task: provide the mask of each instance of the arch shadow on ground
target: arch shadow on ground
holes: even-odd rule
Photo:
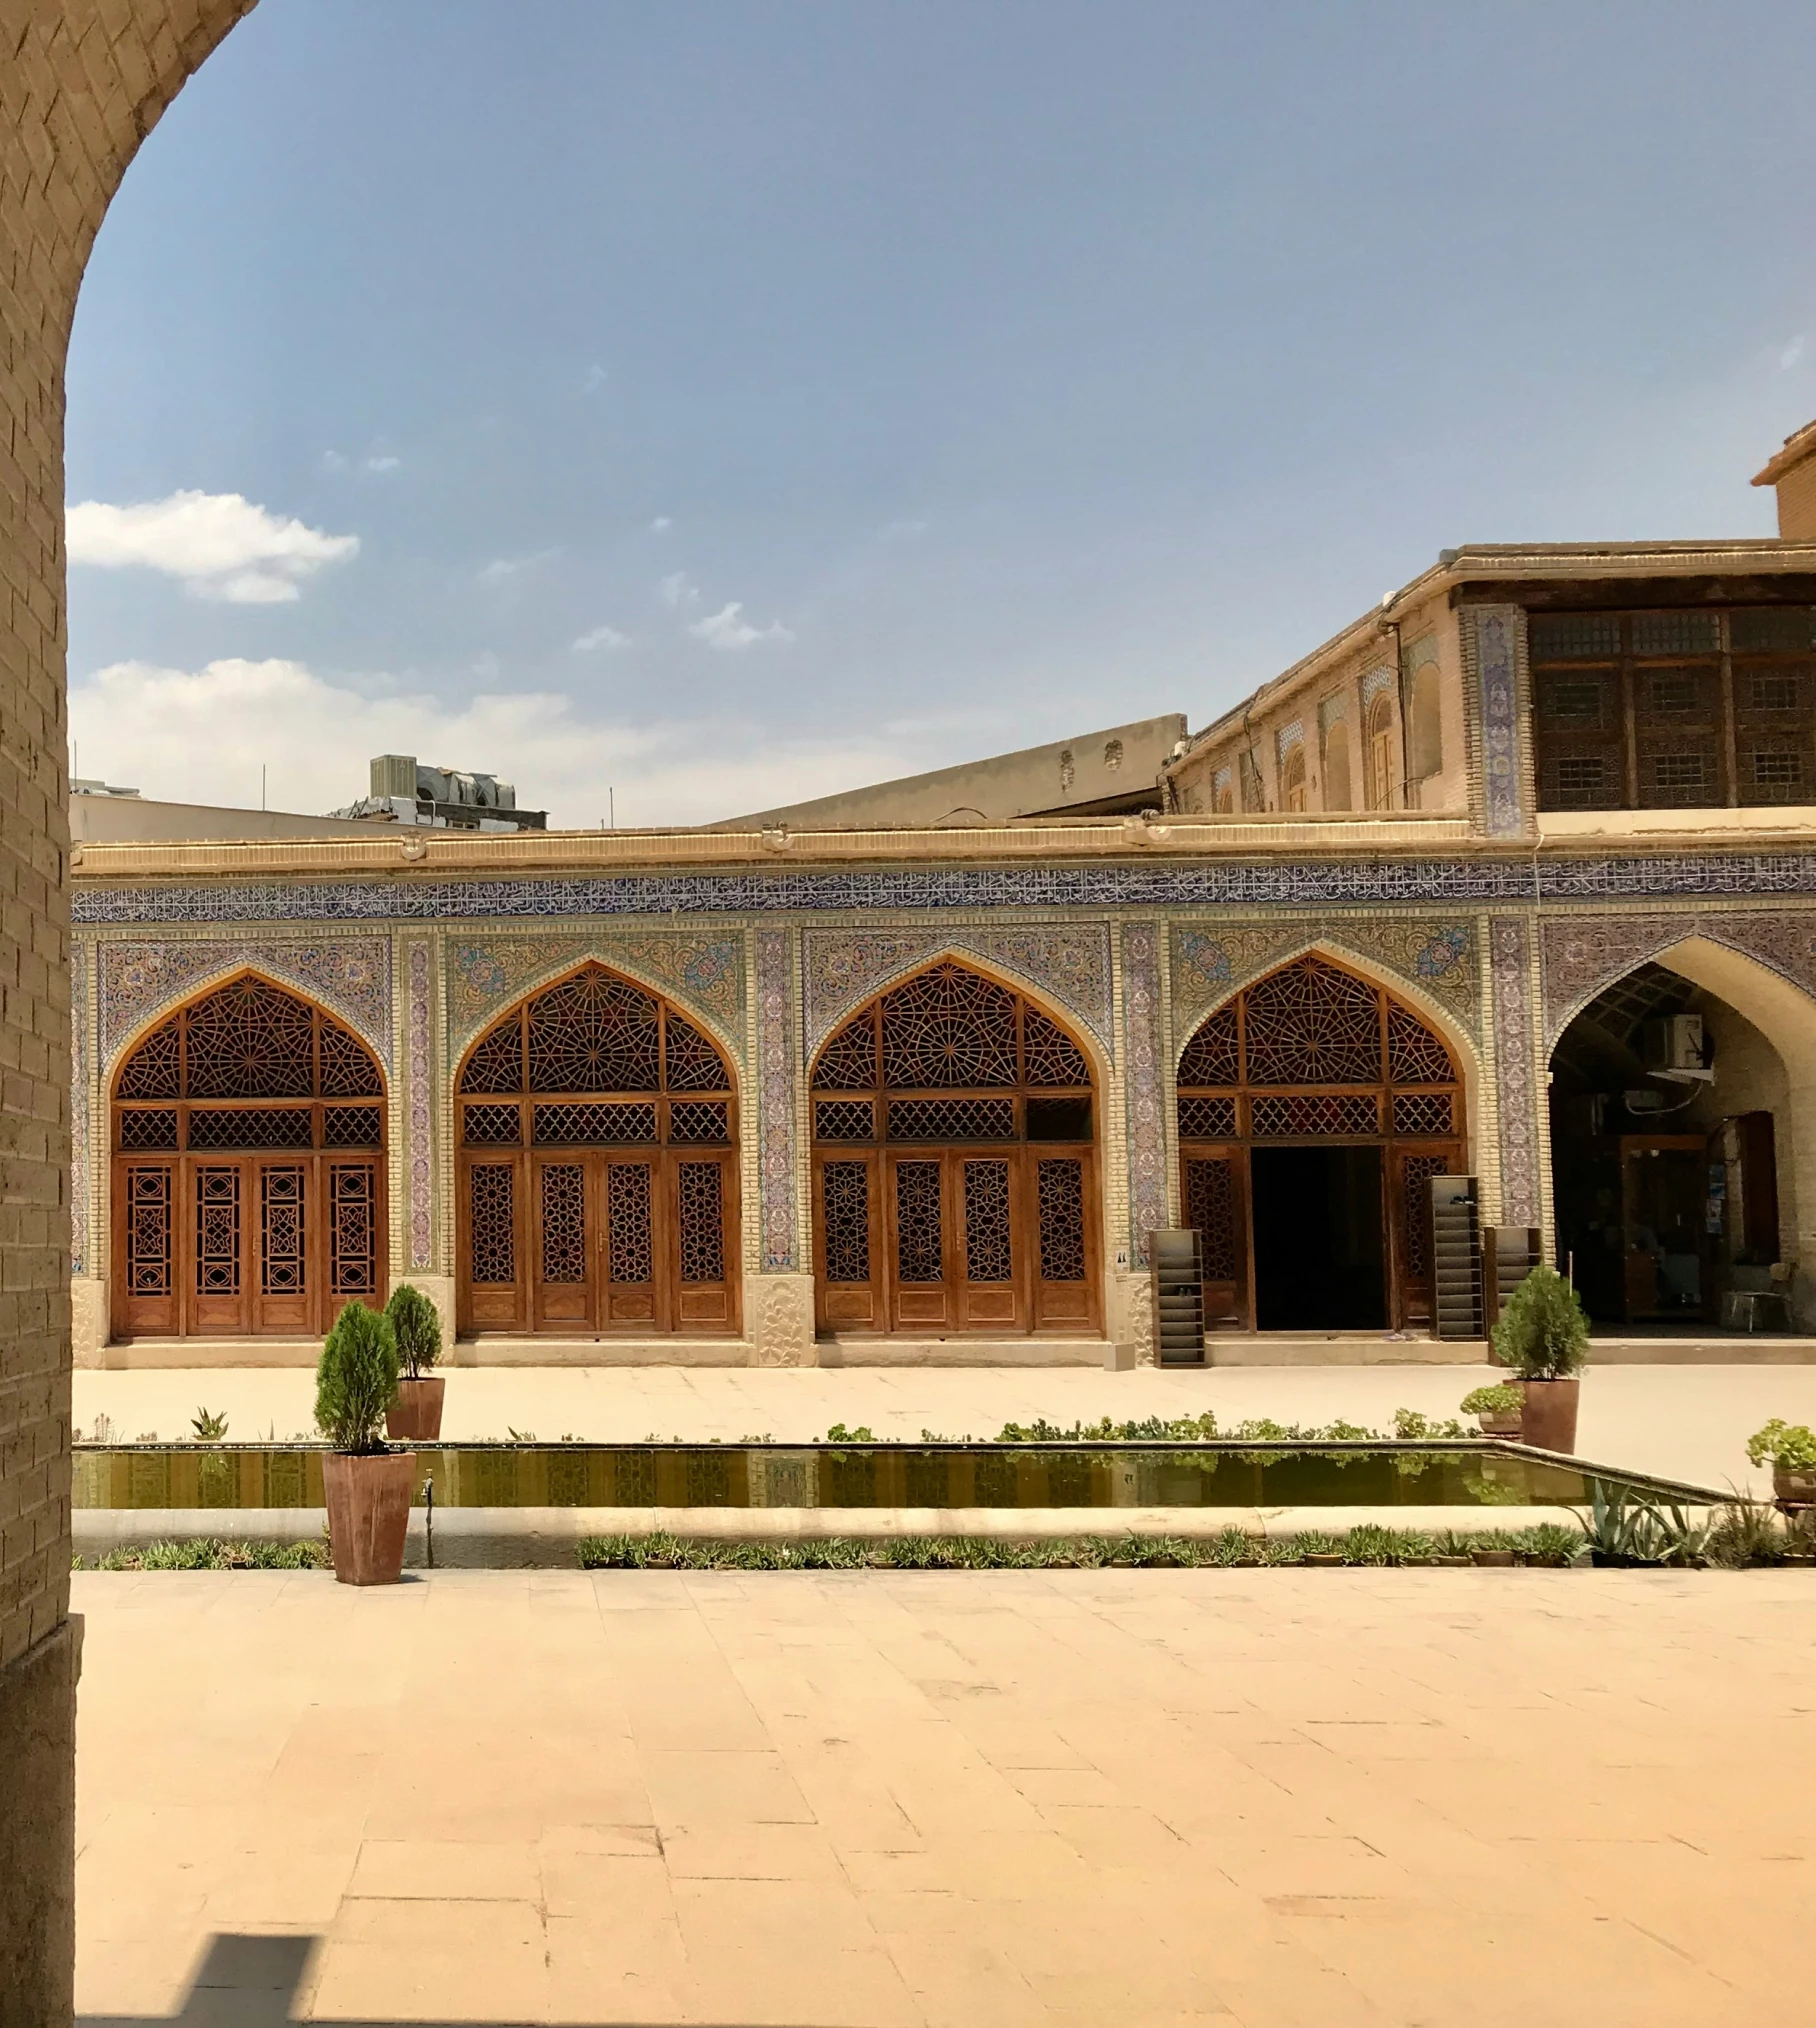
[[[324,2018],[296,2015],[292,2010],[322,1940],[319,1936],[218,1933],[212,1937],[180,2011],[172,2016],[78,2014],[74,2028],[157,2028],[157,2024],[180,2023],[185,2028],[286,2028],[298,2020]],[[331,2028],[456,2028],[456,2024],[417,2017],[389,2017],[384,2021],[326,2016]],[[533,2028],[528,2022],[496,2021],[459,2023],[457,2028]],[[633,2022],[619,2018],[609,2028],[659,2028],[659,2024]],[[750,2023],[703,2023],[700,2028],[752,2028]],[[804,2020],[793,2024],[770,2024],[770,2028],[819,2028]],[[603,2021],[592,2028],[608,2028]]]

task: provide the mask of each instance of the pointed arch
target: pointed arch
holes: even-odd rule
[[[112,1307],[115,1335],[316,1335],[345,1300],[382,1300],[388,1252],[385,1237],[387,1094],[384,1066],[362,1036],[317,1001],[252,967],[243,966],[160,1013],[120,1054],[108,1084],[113,1208]]]
[[[929,928],[829,932],[810,929],[805,934],[806,1003],[803,1030],[804,1055],[809,1064],[832,1033],[872,999],[937,963],[953,962],[983,973],[1011,991],[1034,997],[1082,1037],[1100,1075],[1108,1075],[1115,1052],[1110,937],[1106,926],[1068,923],[965,931]]]
[[[740,1308],[739,1082],[735,1055],[700,1017],[616,966],[588,957],[522,994],[473,1038],[456,1067],[453,1083],[458,1160],[457,1315],[469,1329],[592,1335],[736,1334]]]
[[[461,1062],[485,1033],[541,994],[590,967],[598,967],[664,1003],[706,1033],[734,1069],[743,1066],[746,1044],[742,1029],[735,1029],[696,994],[681,990],[655,966],[603,939],[564,940],[556,952],[535,968],[500,967],[495,975],[501,987],[507,976],[511,985],[493,1007],[475,1015],[467,1004],[455,1019],[456,993],[448,992],[448,1041],[451,1061]]]
[[[808,1074],[814,1181],[816,1301],[821,1330],[1081,1334],[1101,1326],[1101,1238],[1097,1170],[1099,1057],[1090,1040],[1061,1013],[985,966],[950,954],[922,960],[847,1016],[814,1053]]]
[[[1467,1045],[1436,1012],[1413,1004],[1399,985],[1315,946],[1270,967],[1205,1012],[1182,1041],[1174,1073],[1183,1222],[1203,1235],[1207,1317],[1230,1328],[1399,1328],[1430,1317],[1433,1275],[1427,1218],[1429,1177],[1465,1168],[1469,1143]],[[1335,1259],[1343,1248],[1352,1286],[1340,1289]]]

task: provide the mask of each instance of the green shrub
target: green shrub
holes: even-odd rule
[[[224,1440],[228,1432],[228,1419],[224,1413],[212,1412],[205,1407],[199,1407],[192,1421],[192,1429],[198,1441],[212,1443]]]
[[[1563,1379],[1577,1373],[1587,1359],[1590,1326],[1574,1288],[1550,1266],[1542,1264],[1533,1268],[1511,1294],[1492,1333],[1495,1356],[1525,1380]]]
[[[433,1303],[410,1283],[400,1283],[391,1295],[384,1312],[395,1336],[398,1357],[405,1377],[415,1381],[432,1370],[438,1362],[442,1347],[440,1319]]]
[[[382,1434],[386,1411],[395,1400],[400,1369],[396,1339],[388,1318],[350,1300],[341,1311],[324,1344],[318,1366],[315,1417],[318,1428],[336,1451],[357,1455],[381,1454],[386,1448]]]
[[[1786,1424],[1782,1418],[1774,1417],[1748,1440],[1746,1449],[1749,1461],[1757,1467],[1769,1462],[1788,1471],[1805,1472],[1816,1470],[1816,1434],[1807,1426]]]
[[[1451,1418],[1437,1419],[1417,1410],[1401,1407],[1393,1411],[1394,1436],[1401,1441],[1446,1440],[1477,1436],[1480,1430]]]
[[[1495,1383],[1475,1388],[1460,1401],[1459,1408],[1465,1414],[1480,1416],[1518,1416],[1524,1403],[1520,1389],[1508,1383]]]

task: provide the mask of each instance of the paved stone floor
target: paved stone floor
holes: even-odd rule
[[[818,1369],[556,1368],[460,1369],[449,1373],[444,1431],[451,1437],[503,1437],[511,1427],[543,1437],[735,1439],[764,1433],[795,1442],[821,1437],[834,1422],[869,1426],[881,1437],[916,1437],[925,1427],[950,1436],[994,1436],[1006,1420],[1172,1417],[1212,1408],[1225,1424],[1254,1416],[1322,1423],[1338,1417],[1386,1428],[1397,1405],[1451,1415],[1465,1392],[1492,1376],[1485,1367],[1338,1367],[1110,1371],[1087,1369]],[[1816,1423],[1816,1366],[1609,1366],[1590,1370],[1585,1380],[1578,1446],[1584,1456],[1725,1489],[1730,1483],[1767,1490],[1769,1476],[1749,1473],[1743,1441],[1770,1416]],[[199,1405],[227,1413],[233,1440],[310,1431],[314,1375],[285,1369],[78,1371],[74,1422],[87,1433],[104,1413],[119,1437],[184,1436]]]
[[[359,1594],[318,1575],[78,1576],[88,1644],[80,1713],[79,2004],[89,2021],[170,2016],[211,2024],[338,2020],[754,2024],[1315,2028],[1744,2028],[1809,2019],[1808,1918],[1816,1899],[1816,1580],[1809,1573],[1155,1572],[776,1576],[453,1573]]]

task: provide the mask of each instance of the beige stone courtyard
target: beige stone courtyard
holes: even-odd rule
[[[359,1594],[316,1574],[78,1576],[74,1608],[88,1617],[79,1754],[79,2006],[86,2017],[261,2023],[301,2019],[756,2024],[1241,2024],[1241,2028],[1712,2028],[1809,2019],[1808,1916],[1816,1896],[1816,1582],[1808,1572],[1148,1571],[1026,1574],[445,1573]],[[214,1938],[252,1933],[300,1940],[217,1952],[202,1991],[191,1986]]]

